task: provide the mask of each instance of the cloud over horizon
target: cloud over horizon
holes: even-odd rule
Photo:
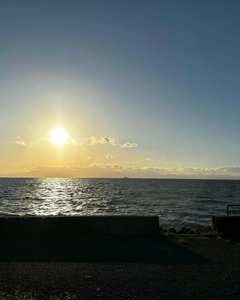
[[[20,170],[13,174],[7,174],[16,177],[29,176],[44,177],[80,177],[102,177],[106,176],[113,177],[121,177],[125,175],[138,178],[179,178],[212,179],[240,179],[240,166],[225,166],[214,168],[166,168],[158,166],[127,166],[116,163],[117,164],[99,164],[94,162],[89,165],[81,166],[41,166]],[[4,174],[0,175],[4,177]]]

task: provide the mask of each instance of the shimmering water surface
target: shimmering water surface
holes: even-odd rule
[[[25,216],[32,215],[42,216],[55,215],[84,215],[117,214],[158,215],[159,217],[160,226],[167,228],[172,226],[177,229],[183,226],[186,226],[194,228],[199,224],[206,226],[211,224],[211,215],[226,215],[226,208],[227,204],[240,204],[240,181],[208,180],[186,180],[164,179],[68,179],[56,178],[36,179],[0,178],[0,216],[17,215]],[[232,208],[232,214],[240,213],[240,208]]]

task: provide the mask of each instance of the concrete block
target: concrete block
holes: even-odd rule
[[[213,229],[219,234],[223,234],[226,236],[233,236],[240,237],[240,216],[223,216],[221,217],[215,216],[212,217]]]
[[[74,216],[30,217],[0,217],[0,239],[76,239],[82,236],[111,235],[151,235],[159,233],[159,223],[158,216],[151,216],[109,215],[101,215],[97,216]]]

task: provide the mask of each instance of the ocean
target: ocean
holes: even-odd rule
[[[129,178],[117,179],[85,179],[47,178],[43,179],[37,178],[0,178],[0,216],[41,216],[64,215],[70,216],[85,215],[117,215],[121,214],[134,215],[158,215],[160,226],[167,229],[171,227],[178,229],[185,227],[195,228],[199,225],[208,226],[212,226],[211,219],[212,215],[217,215],[221,216],[226,215],[226,206],[229,204],[240,204],[240,181],[228,180],[200,180],[178,179],[133,179]],[[240,208],[235,207],[231,209],[231,214],[234,215],[240,212]]]

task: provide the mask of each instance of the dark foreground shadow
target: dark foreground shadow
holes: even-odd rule
[[[123,236],[99,236],[95,237],[83,237],[77,240],[0,240],[0,262],[80,262],[103,263],[117,262],[122,263],[143,263],[176,264],[207,263],[211,263],[211,261],[186,248],[171,241],[167,237],[161,236],[144,236],[139,237]]]

